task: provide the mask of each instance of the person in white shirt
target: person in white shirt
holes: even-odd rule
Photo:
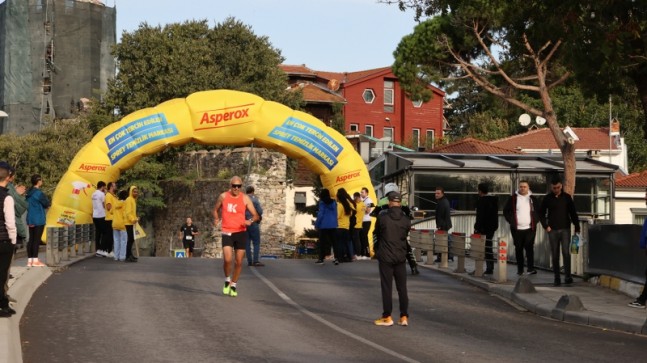
[[[106,257],[109,249],[106,245],[111,240],[106,237],[107,231],[105,203],[105,199],[106,183],[100,180],[97,184],[97,188],[92,195],[93,221],[95,228],[96,257]]]
[[[372,224],[372,220],[371,213],[375,205],[371,199],[368,194],[369,192],[367,188],[363,187],[360,192],[361,199],[365,206],[365,212],[362,218],[362,229],[360,233],[360,242],[361,248],[357,255],[358,258],[366,259],[370,259],[370,253],[368,235]]]
[[[517,275],[522,275],[524,268],[524,252],[525,250],[527,265],[527,273],[530,275],[538,273],[534,267],[534,245],[536,233],[536,226],[539,220],[538,214],[536,210],[539,206],[536,199],[530,190],[529,183],[525,180],[521,180],[518,185],[518,190],[509,198],[503,210],[504,217],[509,224],[515,247],[515,252],[517,263]]]
[[[7,186],[9,181],[10,169],[7,163],[3,162],[0,165],[0,204],[3,208],[0,211],[0,285],[4,287],[9,275],[9,270],[14,252],[17,239],[17,232],[15,218],[14,200],[9,193]],[[9,305],[9,299],[3,287],[0,291],[0,318],[5,317],[9,317],[16,313]]]

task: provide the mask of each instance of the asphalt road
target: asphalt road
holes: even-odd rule
[[[141,258],[139,263],[118,263],[107,259],[93,258],[71,266],[68,270],[55,274],[34,294],[21,322],[21,336],[24,362],[212,362],[476,362],[481,361],[504,362],[642,361],[647,343],[645,337],[568,324],[537,317],[479,289],[446,275],[423,269],[421,275],[409,278],[410,326],[377,327],[372,322],[381,315],[381,301],[376,261],[361,261],[338,265],[315,265],[312,260],[269,260],[266,267],[251,268],[244,266],[236,298],[222,296],[222,260],[200,259]],[[394,317],[398,314],[397,294],[394,298]]]

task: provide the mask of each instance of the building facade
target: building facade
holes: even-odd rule
[[[99,99],[107,89],[108,80],[114,77],[116,64],[111,51],[116,42],[116,9],[107,7],[99,0],[8,0],[0,4],[0,110],[4,110],[9,116],[0,120],[0,133],[25,134],[39,130],[45,123],[56,118],[71,118],[92,99]]]

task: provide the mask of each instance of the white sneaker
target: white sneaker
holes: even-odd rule
[[[106,257],[105,252],[101,250],[97,250],[95,254],[95,256],[100,257]]]
[[[112,251],[105,256],[107,257],[114,258],[114,254]]]

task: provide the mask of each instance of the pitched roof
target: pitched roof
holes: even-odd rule
[[[616,187],[633,188],[647,188],[647,170],[644,171],[630,174],[622,177],[618,177],[616,181]]]
[[[498,155],[525,154],[523,152],[494,145],[474,138],[468,137],[453,143],[432,149],[428,152],[434,153],[455,154],[475,154]]]
[[[303,93],[303,99],[308,102],[335,103],[346,103],[346,99],[328,89],[312,83],[301,83],[299,85]]]
[[[532,130],[525,133],[512,136],[502,139],[491,141],[490,144],[510,149],[558,149],[558,145],[548,127]],[[609,128],[598,127],[596,128],[571,128],[580,139],[574,143],[576,150],[609,150]],[[618,150],[616,143],[611,143],[611,150]]]
[[[304,64],[300,65],[291,65],[281,64],[280,63],[279,68],[283,70],[285,73],[294,75],[298,74],[299,75],[304,75],[308,76],[315,77],[316,73],[315,71],[309,68]]]

